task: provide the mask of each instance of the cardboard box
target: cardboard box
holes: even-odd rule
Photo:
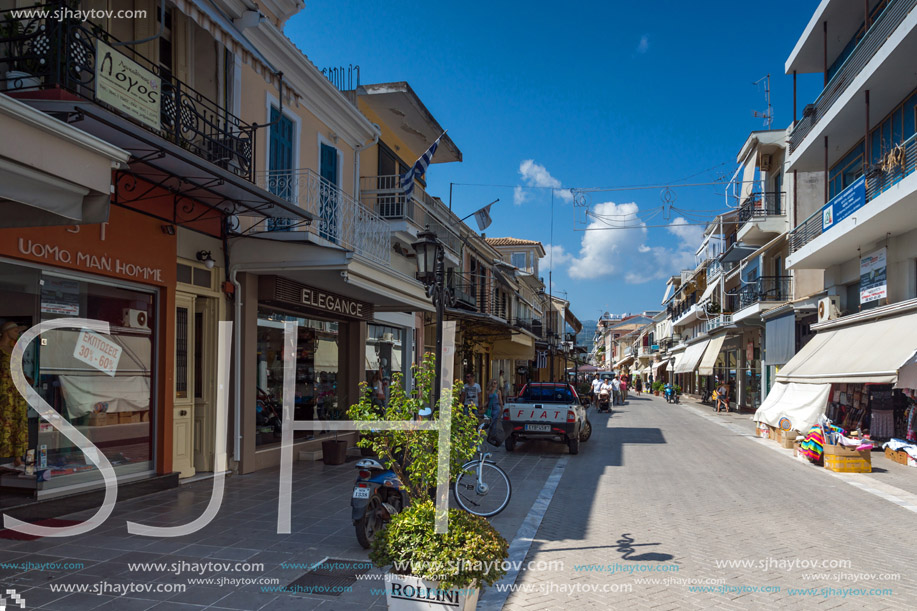
[[[793,449],[796,438],[799,434],[799,432],[793,429],[794,430],[785,431],[781,429],[777,429],[777,440],[780,445],[787,449]]]
[[[143,422],[149,422],[149,417],[150,413],[148,409],[147,411],[138,412],[140,415],[140,421]]]
[[[903,451],[894,451],[889,448],[885,448],[885,454],[888,459],[899,464],[908,465],[908,454]]]
[[[105,426],[111,424],[112,416],[104,412],[92,412],[89,417],[89,426]],[[114,423],[117,423],[117,420],[115,416]]]
[[[118,419],[118,423],[122,424],[131,423],[132,412],[117,412]]]
[[[798,457],[800,454],[801,442],[797,441],[794,441],[793,443],[794,457]]]
[[[824,449],[824,462],[825,468],[837,472],[860,473],[866,473],[871,472],[871,451],[858,451],[841,446],[825,444]]]

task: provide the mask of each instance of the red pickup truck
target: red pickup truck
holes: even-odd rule
[[[513,451],[517,442],[526,439],[550,439],[567,444],[570,454],[578,454],[580,442],[588,439],[591,434],[591,424],[588,420],[585,407],[581,403],[574,388],[570,384],[545,382],[531,382],[522,387],[518,396],[504,405],[503,412],[504,427],[507,431],[505,446],[508,451]]]

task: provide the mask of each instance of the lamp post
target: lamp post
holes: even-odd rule
[[[454,302],[454,297],[451,287],[447,287],[445,281],[444,247],[436,233],[429,230],[427,225],[424,231],[418,234],[418,241],[412,244],[416,254],[417,262],[417,279],[425,286],[427,296],[431,298],[436,308],[436,337],[435,378],[433,392],[433,405],[438,407],[440,396],[441,375],[442,369],[444,309],[447,305],[451,306]]]

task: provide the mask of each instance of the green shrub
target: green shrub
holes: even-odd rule
[[[395,515],[385,529],[377,534],[370,553],[371,560],[379,566],[393,565],[392,573],[410,575],[439,582],[442,589],[473,587],[477,585],[492,585],[504,575],[503,561],[507,559],[509,544],[486,519],[457,509],[449,509],[448,533],[437,535],[434,531],[435,506],[431,500],[414,502],[406,509]]]
[[[676,394],[680,394],[682,393],[682,389],[679,385],[675,385],[674,388],[674,390]]]

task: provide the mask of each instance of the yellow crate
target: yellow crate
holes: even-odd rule
[[[871,472],[871,462],[862,458],[856,457],[847,457],[828,454],[824,455],[824,467],[834,472],[857,473],[867,473]]]

